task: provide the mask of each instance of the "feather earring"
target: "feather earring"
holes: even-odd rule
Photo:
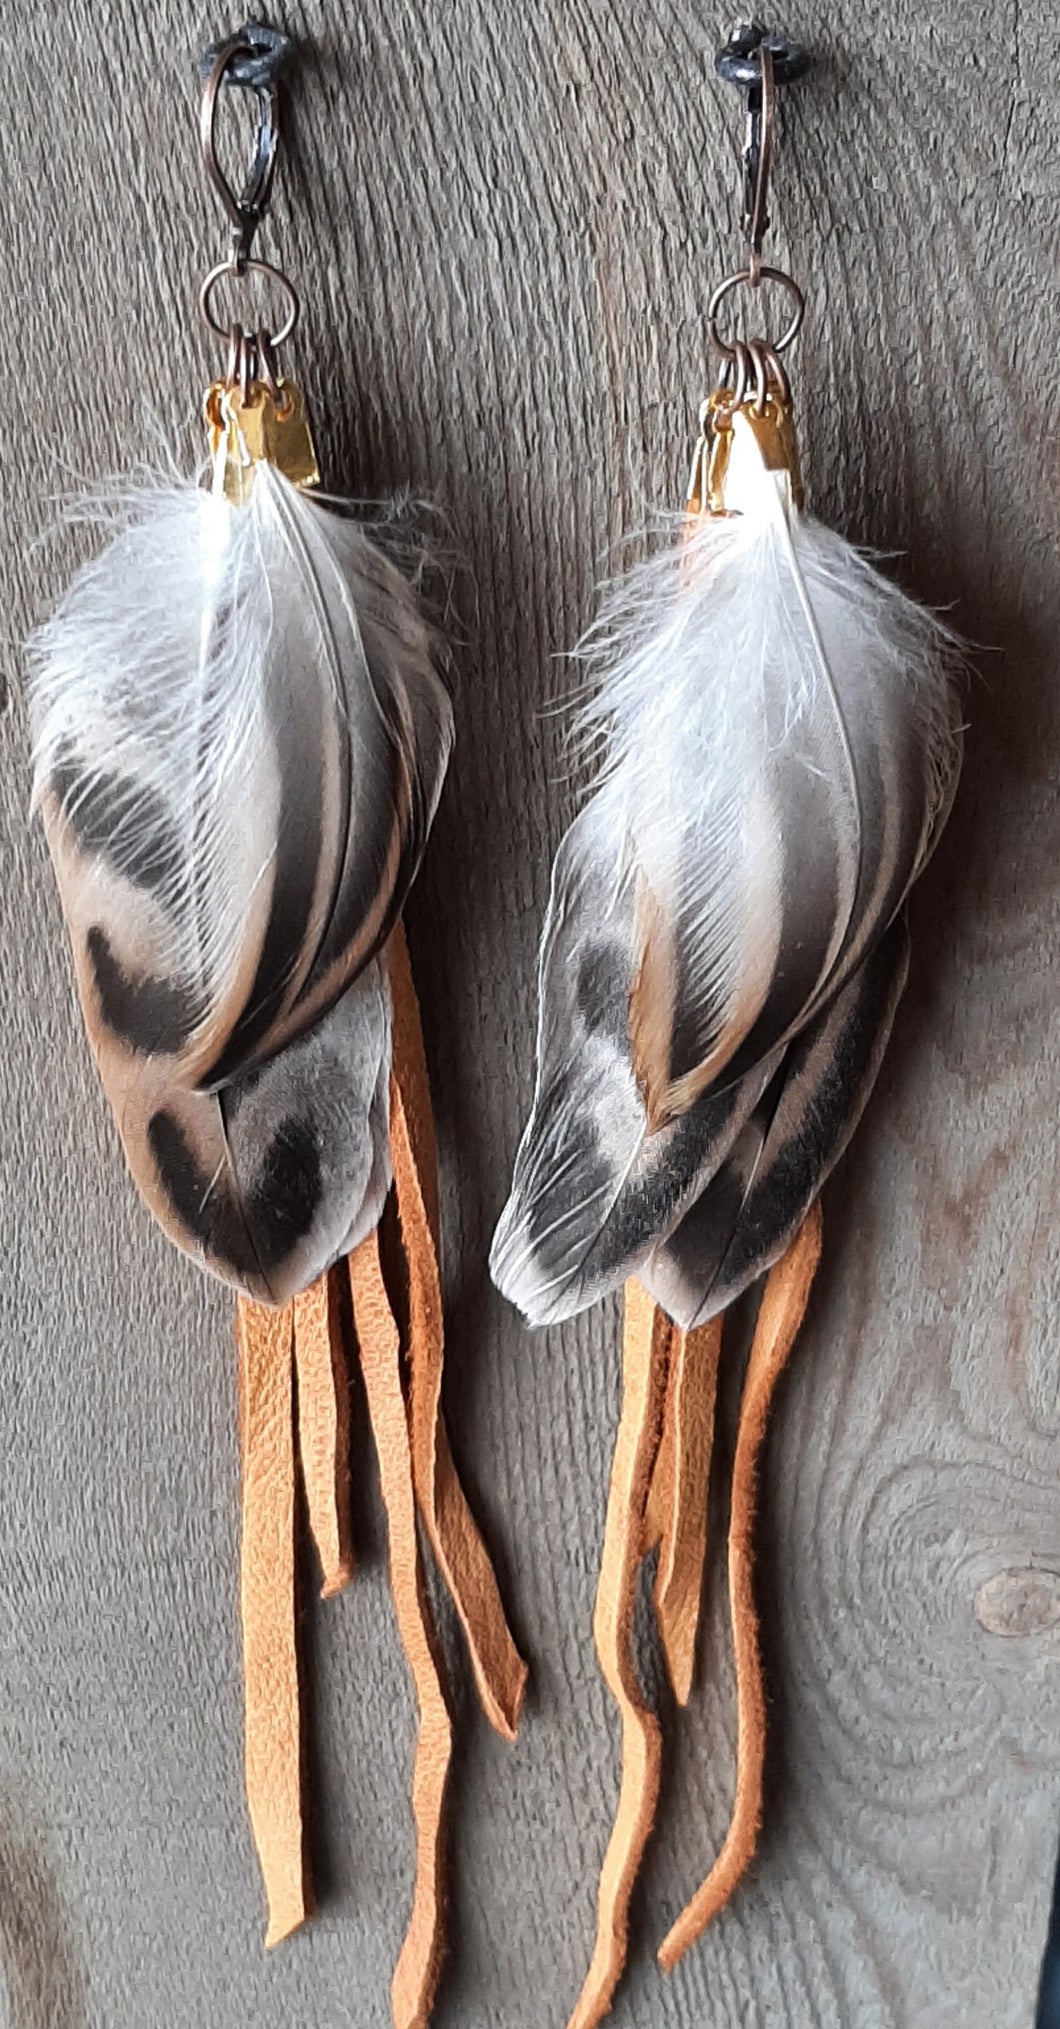
[[[304,1850],[294,1556],[295,1472],[300,1468],[326,1594],[342,1589],[354,1570],[349,1539],[346,1362],[351,1344],[361,1360],[389,1521],[393,1592],[421,1712],[414,1785],[418,1860],[412,1919],[392,1991],[397,2029],[427,2020],[443,1948],[442,1813],[452,1738],[417,1530],[421,1524],[464,1627],[480,1697],[492,1724],[514,1739],[525,1680],[485,1549],[456,1478],[441,1411],[442,1334],[435,1157],[424,1053],[400,913],[427,843],[453,740],[452,713],[429,628],[406,576],[357,518],[319,496],[316,458],[299,388],[280,376],[276,354],[297,320],[298,297],[282,271],[252,255],[270,200],[279,142],[279,78],[291,45],[276,32],[250,23],[203,58],[202,144],[205,164],[233,222],[233,253],[207,276],[199,299],[206,323],[228,342],[228,373],[206,396],[212,483],[153,480],[125,493],[112,510],[109,546],[82,570],[31,645],[35,788],[69,929],[84,1021],[132,1174],[151,1212],[175,1244],[238,1290],[244,1463],[242,1574],[249,1805],[269,1902],[269,1944],[296,1929],[311,1909]],[[234,86],[255,98],[258,148],[246,187],[237,198],[218,165],[214,136],[219,102]],[[219,325],[213,307],[218,285],[253,275],[282,292],[289,312],[278,333]],[[378,1227],[392,1188],[399,1232],[400,1331],[383,1271]]]
[[[751,1582],[755,1487],[768,1401],[805,1309],[820,1248],[819,1191],[855,1128],[880,1065],[908,967],[903,902],[940,836],[961,760],[954,641],[842,538],[805,514],[783,354],[800,329],[804,301],[792,278],[761,264],[775,87],[802,74],[806,54],[759,29],[737,31],[717,66],[748,91],[746,267],[716,290],[708,316],[728,377],[705,405],[686,512],[676,540],[614,589],[582,649],[591,680],[579,730],[599,773],[593,792],[558,849],[542,943],[536,1091],[490,1260],[497,1286],[536,1324],[564,1319],[625,1284],[624,1406],[613,1472],[595,1624],[601,1661],[623,1717],[623,1772],[618,1811],[601,1878],[596,1951],[570,2029],[590,2029],[607,2011],[624,1962],[629,1899],[655,1811],[660,1731],[638,1685],[630,1637],[639,1564],[658,1550],[654,1605],[676,1700],[689,1697],[706,1543],[706,1502],[722,1313],[766,1274],[744,1389],[733,1479],[729,1569],[738,1696],[738,1770],[732,1830],[707,1881],[672,1928],[659,1956],[670,1967],[730,1895],[753,1852],[760,1816],[765,1704]],[[779,284],[795,308],[777,342],[721,340],[718,314],[731,289]]]

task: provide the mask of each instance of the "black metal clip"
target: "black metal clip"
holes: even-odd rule
[[[240,46],[226,64],[225,82],[245,89],[268,90],[277,85],[293,56],[294,44],[290,36],[251,19],[231,37],[220,38],[200,55],[198,67],[201,82],[206,83],[221,53],[234,41]]]
[[[715,55],[715,71],[722,79],[739,87],[746,95],[746,124],[743,148],[744,200],[743,226],[746,233],[752,271],[760,264],[764,236],[769,224],[767,204],[773,137],[773,93],[776,86],[794,82],[812,68],[812,55],[801,46],[756,24],[739,23]]]

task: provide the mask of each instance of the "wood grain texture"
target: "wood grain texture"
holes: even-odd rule
[[[767,1837],[749,1882],[669,1982],[652,1950],[711,1860],[730,1812],[733,1724],[722,1571],[714,1558],[694,1702],[678,1723],[655,1679],[672,1746],[616,2029],[789,2024],[795,2029],[1022,2029],[1030,2018],[1060,1806],[1060,1637],[1051,1578],[1060,1568],[1057,1196],[1060,524],[1055,404],[1060,132],[1050,0],[792,4],[782,24],[818,52],[818,71],[784,106],[772,244],[808,282],[808,321],[794,369],[812,503],[845,531],[901,555],[896,571],[983,645],[958,810],[914,910],[914,974],[878,1094],[826,1203],[827,1255],[769,1448],[761,1561],[773,1742]],[[484,1259],[532,1081],[534,957],[552,851],[574,805],[553,706],[608,545],[679,495],[707,367],[703,305],[734,251],[736,102],[709,73],[720,22],[692,0],[312,2],[285,14],[310,43],[270,246],[304,285],[305,319],[291,362],[307,386],[330,484],[375,497],[403,485],[440,503],[466,561],[456,763],[409,922],[439,1114],[453,1443],[536,1669],[519,1749],[495,1741],[459,1680],[451,1954],[440,1991],[439,2029],[548,2029],[565,2021],[589,1960],[596,1881],[617,1794],[616,1723],[592,1656],[591,1618],[620,1378],[615,1308],[531,1338],[489,1289]],[[127,466],[159,435],[192,460],[199,391],[217,364],[193,318],[196,283],[227,237],[195,163],[193,53],[226,22],[199,4],[27,0],[5,20],[5,116],[0,125],[0,330],[7,402],[0,448],[0,647],[10,700],[2,731],[2,1220],[7,1270],[0,1295],[0,1973],[10,2029],[382,2028],[411,1885],[412,1704],[387,1598],[383,1543],[363,1446],[354,1463],[359,1580],[308,1620],[319,1921],[269,1958],[241,1787],[236,1393],[229,1299],[171,1253],[135,1202],[76,1021],[71,970],[41,838],[30,830],[18,643],[84,552],[79,534],[35,547],[58,491]],[[731,1445],[732,1374],[719,1422]]]

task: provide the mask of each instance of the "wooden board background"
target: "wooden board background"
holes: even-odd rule
[[[808,282],[809,313],[795,372],[813,503],[847,532],[898,554],[897,573],[981,644],[957,815],[915,907],[916,968],[878,1096],[826,1205],[827,1264],[773,1434],[761,1552],[774,1735],[768,1831],[753,1879],[671,1982],[656,1974],[650,1949],[707,1865],[726,1824],[732,1765],[731,1681],[715,1581],[694,1710],[672,1727],[666,1793],[615,2027],[1020,2028],[1030,2020],[1060,1812],[1060,1276],[1056,1248],[1060,552],[1056,453],[1060,148],[1054,12],[1046,0],[792,3],[783,25],[817,51],[818,71],[784,106],[773,245]],[[589,1625],[618,1392],[615,1310],[531,1337],[489,1289],[484,1257],[531,1084],[534,949],[552,852],[574,804],[552,707],[609,544],[678,494],[707,368],[703,304],[734,253],[737,102],[710,74],[721,21],[693,0],[321,0],[286,15],[310,45],[270,244],[305,287],[298,351],[332,485],[372,496],[407,486],[441,504],[467,565],[457,761],[410,921],[442,1129],[453,1435],[536,1669],[524,1737],[514,1755],[491,1738],[463,1688],[453,1819],[453,1936],[438,2029],[562,2029],[590,1949],[596,1876],[616,1794],[615,1724],[594,1666]],[[4,21],[5,110],[0,132],[3,760],[0,1393],[0,1975],[9,2029],[381,2028],[409,1895],[411,1703],[391,1620],[374,1494],[357,1493],[368,1571],[348,1595],[309,1617],[319,1922],[269,1959],[241,1792],[234,1367],[229,1300],[166,1249],[127,1184],[75,1016],[70,967],[40,836],[29,827],[19,641],[65,580],[85,538],[53,527],[57,493],[127,466],[159,437],[194,458],[198,392],[217,363],[193,316],[196,281],[227,239],[195,163],[193,52],[228,23],[196,4],[27,0]]]

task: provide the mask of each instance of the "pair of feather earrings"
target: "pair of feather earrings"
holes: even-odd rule
[[[317,466],[299,392],[276,367],[298,303],[284,277],[251,255],[275,169],[281,38],[253,23],[207,55],[203,111],[205,160],[234,220],[233,252],[203,286],[206,316],[219,277],[257,270],[291,292],[292,314],[280,335],[228,326],[229,372],[208,395],[212,486],[158,486],[124,499],[112,545],[82,572],[34,644],[35,786],[67,916],[85,1020],[133,1174],[152,1212],[175,1241],[238,1288],[244,1432],[243,1604],[249,1801],[277,1940],[306,1916],[293,1569],[295,1448],[327,1592],[353,1575],[344,1492],[345,1359],[357,1347],[379,1451],[396,1606],[419,1695],[417,1888],[392,1998],[398,2029],[427,2019],[442,1949],[441,1820],[450,1738],[417,1541],[417,1515],[460,1613],[483,1705],[500,1732],[514,1737],[524,1680],[487,1557],[455,1477],[441,1414],[442,1329],[433,1140],[417,1012],[398,922],[440,795],[454,728],[430,630],[406,579],[360,524],[312,495]],[[750,94],[748,266],[716,291],[709,318],[732,372],[706,406],[687,513],[672,544],[618,588],[586,644],[593,690],[581,726],[600,779],[558,852],[541,956],[537,1091],[491,1258],[496,1282],[534,1324],[566,1317],[625,1285],[624,1387],[596,1619],[601,1659],[623,1715],[620,1803],[601,1878],[597,1949],[571,2024],[587,2029],[605,2014],[623,1965],[630,1893],[654,1813],[661,1741],[636,1679],[631,1627],[640,1563],[657,1549],[656,1613],[677,1700],[689,1696],[706,1541],[706,1493],[722,1313],[768,1270],[744,1388],[728,1552],[740,1705],[734,1825],[717,1864],[662,1947],[671,1965],[728,1896],[753,1850],[760,1808],[763,1702],[750,1575],[757,1461],[771,1391],[801,1320],[820,1247],[818,1192],[854,1128],[883,1054],[908,963],[902,904],[945,822],[960,760],[951,646],[943,631],[842,540],[804,514],[783,354],[802,316],[795,283],[760,264],[775,85],[805,69],[803,54],[754,29],[734,36],[725,60]],[[730,287],[768,277],[792,292],[797,311],[782,341],[720,341],[716,315]],[[223,83],[251,89],[261,108],[258,155],[239,199],[217,169],[212,127]],[[393,1185],[399,1244],[388,1277],[377,1231]]]

